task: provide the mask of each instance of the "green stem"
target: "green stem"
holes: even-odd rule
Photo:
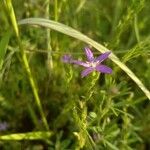
[[[87,101],[92,97],[94,92],[94,88],[98,79],[99,79],[100,74],[95,74],[93,78],[92,79],[91,84],[90,82],[89,88],[87,93],[86,100]]]
[[[51,33],[50,29],[46,29],[46,39],[47,37],[46,41],[47,39],[47,43],[48,57],[47,58],[48,68],[52,69],[53,67],[52,51],[51,42]],[[46,18],[49,19],[50,19],[49,14],[50,16],[49,11],[50,11],[49,8],[50,7],[49,4],[50,6],[49,2],[50,4],[49,0],[47,0],[46,5]],[[51,70],[48,71],[51,72]]]
[[[58,1],[56,0],[55,1],[54,11],[55,15],[54,13],[55,17],[55,21],[58,21]]]
[[[23,64],[27,73],[30,83],[32,90],[37,106],[39,110],[39,112],[42,118],[43,123],[47,131],[48,129],[49,131],[49,127],[45,116],[43,111],[40,99],[37,91],[38,91],[35,85],[35,83],[30,69],[26,54],[23,48],[19,33],[19,31],[15,15],[14,10],[12,5],[11,0],[5,0],[4,3],[4,4],[9,15],[10,15],[10,19],[14,30],[16,35],[19,47],[21,53],[22,61],[23,59]]]
[[[138,44],[140,42],[140,38],[138,26],[138,19],[137,14],[135,14],[134,19],[134,26],[135,34]]]
[[[38,94],[37,89],[35,85],[34,79],[33,79],[31,71],[29,65],[26,54],[22,48],[21,48],[22,46],[20,45],[21,43],[19,41],[20,41],[18,38],[18,42],[20,43],[19,45],[21,46],[19,46],[20,48],[22,57],[24,66],[28,76],[32,90],[32,91],[34,95],[35,100],[41,116],[42,118],[42,120],[44,124],[46,129],[49,130],[49,127],[45,116],[43,111],[40,99]]]

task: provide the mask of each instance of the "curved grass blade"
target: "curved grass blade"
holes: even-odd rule
[[[18,133],[6,135],[0,136],[0,140],[37,140],[46,139],[51,138],[49,137],[53,134],[50,132],[45,132],[37,131],[39,132],[34,132],[22,133]]]
[[[58,31],[64,34],[68,35],[84,42],[92,46],[98,50],[103,53],[110,50],[107,49],[107,48],[95,41],[91,39],[85,35],[78,31],[68,26],[58,22],[46,19],[38,18],[28,18],[19,21],[19,25],[27,24],[34,25],[42,26],[48,28]],[[125,64],[121,62],[117,56],[112,52],[109,56],[110,59],[115,63],[123,70],[124,70],[131,79],[138,85],[148,98],[150,101],[150,92],[138,78]]]

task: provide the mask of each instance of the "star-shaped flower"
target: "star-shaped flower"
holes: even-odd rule
[[[111,52],[109,51],[110,52],[106,52],[100,55],[99,57],[95,58],[94,57],[92,52],[89,48],[85,48],[85,53],[87,57],[87,61],[85,62],[77,60],[71,59],[73,58],[69,55],[64,55],[63,58],[63,62],[68,63],[70,63],[80,65],[86,68],[85,69],[85,70],[82,71],[81,76],[84,77],[88,75],[90,73],[94,71],[97,71],[103,73],[110,74],[112,73],[112,69],[102,64],[101,63],[106,59],[107,59]]]

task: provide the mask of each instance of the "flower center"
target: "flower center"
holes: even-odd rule
[[[97,64],[98,63],[92,62],[90,64],[91,67],[95,68]]]
[[[98,62],[93,62],[95,61],[91,62],[87,62],[89,66],[90,67],[91,67],[95,68],[98,64]]]

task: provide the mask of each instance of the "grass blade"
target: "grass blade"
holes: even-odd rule
[[[0,136],[0,140],[36,140],[45,139],[49,138],[52,134],[51,132],[43,132],[39,131],[37,132],[33,132],[23,133],[19,133],[6,135]]]
[[[113,150],[119,150],[116,146],[107,141],[105,141],[108,146]]]
[[[0,42],[0,69],[1,71],[4,60],[4,57],[6,53],[7,49],[7,48],[11,34],[10,30],[9,32],[8,30],[4,35]]]
[[[37,25],[52,29],[60,32],[75,38],[84,42],[91,45],[98,50],[103,53],[107,51],[108,51],[108,49],[102,45],[95,41],[91,39],[85,35],[78,31],[72,28],[61,23],[59,23],[55,21],[39,18],[29,18],[19,21],[20,26],[21,25],[26,24],[34,25]],[[108,57],[123,70],[124,70],[131,79],[138,85],[148,98],[150,101],[150,93],[149,91],[140,80],[125,64],[121,62],[117,56],[115,54],[111,53],[112,54]]]

